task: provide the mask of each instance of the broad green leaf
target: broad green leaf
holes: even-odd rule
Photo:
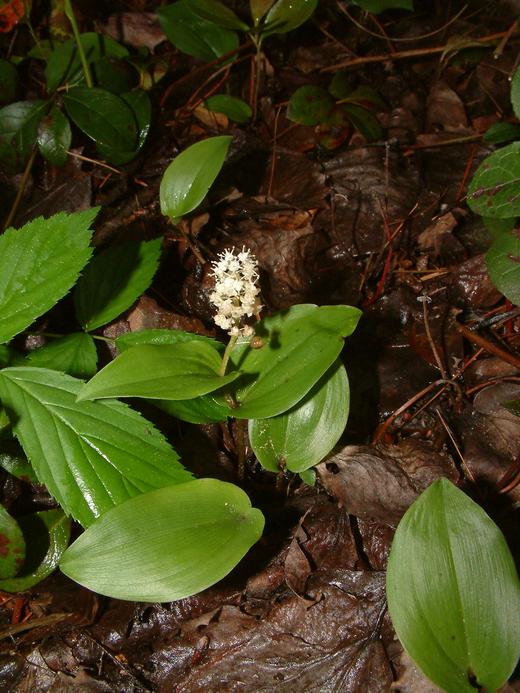
[[[514,229],[517,221],[515,217],[511,218],[498,219],[494,217],[482,217],[482,221],[483,221],[486,228],[489,231],[494,235],[504,232],[508,232]]]
[[[193,13],[205,20],[212,22],[218,26],[228,29],[243,31],[248,31],[249,27],[229,8],[219,0],[185,0],[186,4]]]
[[[287,33],[298,27],[310,18],[317,6],[319,0],[299,0],[296,2],[293,0],[277,0],[266,15],[262,35],[264,36],[276,33]]]
[[[513,108],[513,110],[517,118],[520,119],[520,67],[517,67],[512,79],[511,90],[511,101]]]
[[[50,510],[36,513],[32,515],[21,517],[19,523],[25,537],[26,545],[26,557],[23,570],[20,575],[9,579],[0,580],[0,589],[9,592],[19,592],[29,589],[43,580],[55,570],[63,553],[68,545],[70,537],[70,521],[61,510]]]
[[[487,217],[507,218],[520,216],[520,142],[514,142],[488,156],[481,164],[477,170],[470,184],[467,196],[467,203],[473,211]]]
[[[172,44],[182,52],[208,62],[238,48],[239,43],[237,34],[233,31],[225,29],[203,19],[191,11],[184,0],[179,0],[171,4],[160,7],[156,11],[161,27]]]
[[[320,462],[332,449],[343,433],[347,422],[349,407],[349,389],[347,376],[344,366],[338,362],[329,369],[296,406],[280,415],[265,419],[253,419],[249,421],[249,435],[254,454],[265,469],[275,472],[285,469],[294,472],[302,472]]]
[[[79,378],[91,378],[97,370],[97,352],[93,337],[83,332],[78,332],[58,338],[31,352],[27,357],[28,365],[63,371],[70,375]]]
[[[138,79],[137,69],[126,59],[107,56],[95,61],[92,65],[92,71],[97,86],[119,95],[129,92],[136,86]]]
[[[48,310],[69,291],[92,253],[89,244],[91,233],[90,226],[99,208],[92,208],[70,214],[62,212],[47,219],[40,217],[26,224],[20,229],[9,228],[0,238],[0,343],[6,342],[27,327],[38,317]]]
[[[368,12],[375,14],[379,14],[387,9],[406,9],[412,11],[414,10],[413,0],[352,0],[353,4],[358,6]]]
[[[150,400],[151,403],[168,414],[186,422],[197,424],[202,424],[222,422],[226,421],[228,417],[232,415],[228,407],[220,404],[210,394],[197,397],[187,400]]]
[[[55,48],[51,54],[47,63],[45,71],[48,92],[53,92],[61,83],[68,83],[71,87],[85,82],[80,58],[75,39],[69,39]],[[80,40],[88,62],[91,63],[105,57],[112,57],[121,58],[129,55],[128,50],[106,35],[92,32],[81,34]]]
[[[0,369],[10,365],[12,357],[12,352],[10,348],[6,345],[0,345]]]
[[[499,233],[492,244],[486,255],[486,263],[488,272],[491,279],[499,291],[503,293],[506,298],[516,305],[520,305],[520,231],[515,231]]]
[[[362,85],[348,92],[339,97],[341,104],[357,104],[366,108],[372,108],[377,107],[381,109],[387,109],[388,105],[377,90],[367,85]],[[333,93],[331,89],[332,83],[329,87],[329,91]]]
[[[67,157],[67,153],[70,148],[72,135],[69,121],[57,107],[53,106],[50,112],[41,119],[38,128],[38,132],[37,141],[40,152],[45,158],[53,164],[59,166],[65,164]]]
[[[187,483],[160,489],[138,496],[103,515],[68,548],[61,561],[60,568],[67,576],[96,592],[121,599],[151,602],[162,602],[180,599],[197,593],[217,582],[230,572],[262,534],[264,523],[263,514],[252,506],[247,495],[235,485],[212,479],[199,479]]]
[[[302,481],[309,486],[314,487],[316,482],[316,474],[315,470],[311,468],[303,471],[299,473],[299,475]]]
[[[261,20],[272,6],[276,0],[250,0],[250,10],[251,16],[253,20],[254,26],[257,27]]]
[[[387,592],[389,610],[395,630],[404,648],[422,670],[434,683],[450,693],[474,693],[476,689],[494,691],[505,682],[514,669],[520,653],[520,587],[513,560],[502,533],[481,508],[446,479],[438,479],[413,503],[400,522],[395,535],[388,563]]]
[[[209,337],[185,331],[173,329],[149,329],[135,332],[128,332],[117,337],[115,341],[117,347],[120,352],[124,351],[132,347],[144,344],[165,345],[169,345],[192,341],[200,341],[208,343],[213,347],[220,350],[224,348],[223,344]]]
[[[223,166],[231,140],[231,136],[218,136],[205,139],[190,146],[174,159],[167,168],[162,178],[160,186],[160,196],[161,212],[175,221],[195,209],[202,201]]]
[[[0,108],[0,160],[8,169],[13,171],[21,169],[29,156],[33,147],[36,143],[38,124],[48,106],[47,102],[41,101],[19,101]]]
[[[159,238],[148,242],[129,242],[111,246],[94,257],[84,270],[75,288],[74,298],[78,320],[85,330],[91,331],[115,319],[136,301],[150,285],[159,263],[162,239]]]
[[[221,113],[225,114],[231,121],[239,123],[245,123],[252,117],[252,110],[248,103],[241,99],[223,94],[215,94],[207,99],[204,104],[209,111]]]
[[[498,122],[491,125],[484,135],[482,140],[494,144],[501,144],[515,140],[520,139],[520,125],[515,123]]]
[[[191,476],[181,465],[175,452],[153,426],[136,412],[120,402],[77,402],[76,398],[83,383],[67,375],[42,368],[14,367],[0,371],[0,398],[13,417],[13,428],[41,483],[45,484],[62,508],[86,527],[96,517],[129,498],[152,489],[189,480]]]
[[[64,106],[71,120],[86,134],[97,143],[124,152],[134,151],[138,144],[138,131],[136,117],[133,111],[124,99],[101,88],[73,87],[63,97]]]
[[[23,534],[17,522],[0,503],[0,579],[11,578],[15,576],[20,570],[23,564],[25,556],[25,543]]]
[[[287,118],[292,121],[304,125],[311,126],[326,122],[329,115],[334,107],[335,103],[330,94],[324,88],[307,85],[297,89],[291,97],[288,104],[287,111]]]
[[[311,304],[301,304],[281,313],[265,318],[256,326],[256,334],[264,340],[264,345],[257,349],[250,349],[247,343],[236,346],[231,355],[232,364],[243,374],[233,387],[237,408],[230,409],[230,414],[238,418],[269,418],[285,412],[299,402],[335,361],[343,347],[343,339],[354,331],[361,314],[359,309],[343,305],[317,307]]]
[[[79,401],[110,397],[138,397],[179,400],[189,399],[217,390],[239,377],[239,372],[232,372],[223,377],[218,375],[221,362],[218,352],[210,345],[201,341],[192,341],[173,345],[144,345],[136,346],[123,352],[90,380],[81,390]]]
[[[127,163],[136,157],[144,145],[148,136],[150,128],[152,113],[152,108],[150,99],[147,93],[140,89],[121,94],[121,97],[133,111],[136,121],[138,129],[138,141],[137,146],[133,151],[123,152],[98,143],[97,150],[104,159],[117,166]]]
[[[352,124],[363,136],[369,142],[375,141],[381,138],[383,133],[380,123],[375,115],[365,108],[354,104],[345,104],[343,109]]]
[[[15,66],[9,61],[4,59],[0,59],[0,104],[7,104],[15,101],[18,88],[18,73]]]

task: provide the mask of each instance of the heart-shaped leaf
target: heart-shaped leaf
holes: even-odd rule
[[[404,647],[426,675],[445,691],[474,693],[476,689],[494,691],[505,682],[515,667],[520,651],[520,587],[513,560],[502,533],[481,508],[446,479],[439,479],[430,486],[412,505],[401,520],[395,535],[388,563],[387,592],[389,610],[395,630]]]
[[[12,417],[14,430],[41,483],[45,484],[64,510],[85,526],[89,525],[98,515],[133,496],[152,489],[189,480],[191,476],[181,465],[175,452],[153,426],[136,412],[120,402],[76,402],[82,382],[64,374],[42,368],[12,367],[0,370],[0,399]]]
[[[201,479],[151,492],[137,497],[104,514],[70,546],[61,560],[60,568],[66,575],[92,590],[115,598],[152,602],[172,601],[195,594],[215,583],[229,573],[262,534],[265,519],[260,511],[252,507],[246,494],[238,486],[212,479]]]
[[[287,469],[293,472],[302,472],[320,462],[332,449],[343,433],[347,422],[349,407],[349,390],[347,374],[343,365],[338,363],[333,365],[296,406],[283,414],[266,419],[254,419],[249,421],[249,436],[254,453],[264,468],[274,472]]]
[[[473,211],[486,217],[509,218],[520,216],[520,142],[513,142],[487,157],[479,166],[470,184],[467,197],[468,204]]]
[[[329,93],[323,88],[310,85],[306,85],[297,89],[291,97],[288,104],[287,113],[287,119],[303,125],[315,125],[326,122],[328,117],[334,106],[334,101]]]
[[[23,564],[25,556],[25,541],[21,530],[17,522],[7,511],[1,504],[0,507],[0,579],[11,578],[17,574]]]
[[[499,232],[493,242],[486,256],[486,263],[490,278],[498,289],[503,293],[506,298],[516,305],[520,305],[520,231],[513,231],[509,232]]]
[[[228,136],[218,136],[205,139],[190,146],[174,159],[166,169],[160,184],[160,203],[162,213],[175,221],[196,208],[203,200],[222,167],[232,138]]]
[[[30,366],[40,367],[57,370],[61,370],[70,375],[80,378],[88,378],[93,376],[97,369],[97,351],[92,337],[84,332],[79,332],[58,338],[33,351],[27,357]]]

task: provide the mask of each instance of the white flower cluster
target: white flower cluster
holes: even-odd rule
[[[228,332],[232,336],[251,336],[255,330],[249,325],[243,325],[244,319],[255,315],[261,308],[259,301],[259,289],[256,283],[258,279],[257,264],[255,257],[249,251],[244,248],[239,253],[233,248],[219,254],[219,259],[212,263],[212,274],[215,278],[215,289],[210,295],[210,301],[219,310],[213,319],[217,325]]]

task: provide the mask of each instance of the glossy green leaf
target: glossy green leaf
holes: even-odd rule
[[[498,233],[486,255],[486,263],[489,275],[498,290],[502,292],[506,298],[516,305],[520,305],[520,231],[515,231]]]
[[[287,111],[287,118],[292,121],[303,125],[312,126],[325,122],[334,107],[335,103],[330,94],[324,88],[307,85],[297,89],[291,97],[288,104]]]
[[[72,86],[84,83],[84,75],[75,39],[70,39],[54,48],[47,62],[45,73],[48,91],[53,92],[60,84],[65,83]],[[92,63],[104,57],[122,58],[129,55],[128,50],[105,34],[90,32],[81,34],[81,43],[88,63]]]
[[[110,56],[106,56],[92,63],[92,72],[97,86],[119,95],[129,92],[137,86],[138,78],[137,70],[133,66],[127,59]]]
[[[207,394],[187,400],[150,400],[150,402],[163,411],[172,416],[186,422],[197,424],[204,424],[222,422],[226,421],[228,417],[232,415],[228,407],[223,405],[215,400],[211,394]]]
[[[494,691],[505,682],[515,667],[520,651],[520,587],[513,560],[502,533],[481,508],[446,479],[438,479],[413,503],[400,522],[395,535],[388,563],[387,592],[389,610],[395,630],[405,649],[423,671],[434,683],[450,693],[474,693],[476,689]]]
[[[296,2],[293,0],[277,0],[266,15],[262,35],[268,35],[276,33],[286,33],[292,31],[310,18],[317,6],[319,0],[299,0]]]
[[[487,217],[507,218],[520,216],[520,142],[514,142],[488,156],[478,168],[470,184],[467,196],[467,203],[473,211]]]
[[[263,514],[257,509],[252,507],[248,496],[237,486],[213,479],[200,479],[186,483],[157,490],[132,499],[103,515],[68,548],[61,561],[60,568],[69,577],[96,592],[121,599],[155,602],[177,600],[197,593],[217,582],[230,572],[262,534],[264,523]]]
[[[222,113],[228,117],[231,121],[239,123],[245,123],[252,117],[252,110],[248,103],[241,99],[223,94],[215,94],[207,99],[203,104],[209,111]]]
[[[249,435],[252,448],[258,460],[265,469],[275,472],[285,469],[294,472],[302,472],[320,462],[332,449],[344,431],[349,413],[349,389],[347,375],[343,365],[336,362],[322,377],[296,406],[280,415],[266,419],[253,419],[249,421]]]
[[[368,12],[375,14],[379,14],[385,10],[390,9],[406,9],[412,11],[414,10],[413,0],[352,0],[353,4],[358,6]]]
[[[275,0],[250,0],[250,10],[251,16],[253,20],[254,26],[257,27],[262,19],[275,2]]]
[[[520,67],[517,67],[512,79],[511,88],[511,101],[514,112],[517,118],[520,119]]]
[[[34,483],[39,483],[32,467],[24,455],[19,443],[14,439],[10,440],[2,441],[2,449],[0,452],[0,466],[11,475],[23,481]]]
[[[91,378],[97,370],[97,352],[93,337],[83,332],[77,332],[53,340],[33,351],[27,357],[29,366],[40,367],[63,371],[72,376],[80,378]]]
[[[343,339],[354,331],[361,314],[359,309],[343,305],[318,307],[311,304],[295,305],[288,310],[266,318],[257,325],[256,334],[264,340],[264,346],[252,350],[247,343],[238,345],[231,354],[232,363],[243,375],[232,388],[237,405],[229,414],[239,418],[269,418],[287,411],[303,398],[335,361],[343,347]]]
[[[49,161],[53,164],[59,166],[65,164],[67,157],[67,153],[70,148],[72,135],[69,121],[57,107],[53,106],[50,112],[41,119],[38,126],[38,130],[37,141],[40,153]]]
[[[0,398],[13,418],[13,429],[34,469],[40,482],[44,483],[65,511],[85,526],[89,525],[97,516],[131,497],[152,489],[189,480],[191,476],[181,465],[175,452],[153,426],[136,412],[120,402],[76,402],[82,382],[62,373],[41,368],[16,367],[0,370]]]
[[[223,344],[209,337],[181,330],[171,329],[150,329],[134,332],[128,332],[117,337],[115,341],[117,347],[120,352],[124,351],[132,347],[144,344],[163,345],[170,345],[192,341],[200,341],[208,343],[213,347],[220,350],[224,348]]]
[[[515,140],[520,139],[520,125],[515,123],[499,122],[491,125],[484,135],[482,140],[494,144],[501,144]]]
[[[0,108],[0,160],[4,166],[13,171],[21,169],[30,155],[32,148],[36,144],[38,124],[48,106],[45,101],[19,101]]]
[[[25,537],[26,545],[26,558],[22,572],[18,576],[0,581],[0,589],[9,592],[19,592],[29,589],[43,580],[55,570],[63,553],[68,545],[70,537],[70,521],[61,510],[50,510],[36,513],[32,515],[21,517],[19,523]]]
[[[66,111],[71,119],[80,129],[97,143],[124,152],[134,151],[138,144],[138,131],[136,118],[133,111],[124,99],[101,88],[73,87],[62,97]]]
[[[0,580],[13,577],[18,573],[23,564],[25,556],[25,541],[21,530],[17,522],[0,503]]]
[[[244,31],[248,31],[249,28],[232,10],[219,0],[185,0],[186,4],[192,12],[203,19],[213,23],[220,27],[235,30]]]
[[[190,146],[174,159],[166,169],[160,184],[160,201],[162,213],[175,221],[195,209],[202,201],[223,166],[232,138],[228,136],[218,136],[205,139]]]
[[[364,107],[353,104],[344,104],[343,109],[352,125],[361,133],[366,140],[370,142],[375,141],[381,138],[383,134],[382,128],[376,116]]]
[[[239,43],[237,34],[233,31],[218,26],[213,23],[203,19],[191,11],[184,0],[178,0],[177,2],[158,8],[157,13],[161,27],[172,44],[182,52],[208,62],[238,48]]]
[[[101,156],[108,162],[117,166],[125,164],[131,161],[138,155],[145,143],[149,133],[151,123],[152,109],[150,98],[147,93],[142,90],[135,90],[130,92],[121,94],[121,97],[133,111],[138,129],[138,141],[137,146],[133,151],[125,152],[97,143],[97,149]]]
[[[129,242],[111,246],[95,256],[82,273],[74,292],[74,298],[78,320],[85,330],[90,331],[108,323],[116,318],[127,309],[141,296],[151,283],[158,266],[161,252],[162,238],[146,242]]]
[[[123,352],[90,380],[81,391],[79,400],[85,400],[112,397],[142,397],[156,399],[184,400],[214,391],[233,381],[240,375],[236,372],[232,372],[223,377],[218,375],[221,362],[221,358],[216,350],[210,345],[201,341],[192,341],[173,345],[140,345]]]
[[[18,73],[15,66],[7,60],[0,58],[0,104],[7,104],[15,101],[18,89]]]
[[[38,317],[47,311],[68,292],[91,255],[89,244],[92,231],[90,226],[99,209],[93,208],[70,214],[62,212],[47,219],[40,217],[26,224],[20,229],[9,228],[0,238],[0,343],[7,341],[27,327]]]

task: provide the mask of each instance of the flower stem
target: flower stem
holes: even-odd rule
[[[236,343],[238,336],[236,335],[232,335],[225,349],[219,371],[219,376],[222,377],[225,375],[231,352]]]
[[[72,5],[70,0],[65,0],[65,4],[64,7],[65,13],[71,24],[79,55],[86,83],[89,88],[93,87],[93,80],[89,65],[86,58],[84,50],[82,45],[79,31]]]

